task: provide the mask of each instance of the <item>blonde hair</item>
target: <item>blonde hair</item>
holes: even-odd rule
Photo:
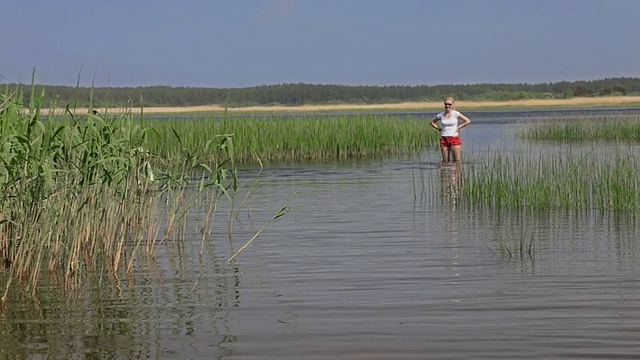
[[[452,97],[446,97],[444,101],[446,102],[447,101],[451,101],[452,104],[451,109],[454,110],[455,110],[455,99]]]

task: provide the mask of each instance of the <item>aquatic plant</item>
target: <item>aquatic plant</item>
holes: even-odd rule
[[[551,117],[542,119],[532,120],[530,124],[518,133],[519,138],[536,140],[629,140],[640,141],[640,116],[636,114],[627,115],[623,114],[606,114],[597,116],[565,116]]]
[[[470,165],[465,167],[461,200],[468,207],[485,207],[496,210],[505,209],[549,209],[619,211],[640,211],[640,179],[637,175],[640,171],[640,159],[634,155],[634,147],[628,146],[612,151],[598,151],[598,149],[583,149],[573,150],[569,147],[559,151],[549,149],[535,153],[525,150],[509,153],[497,151],[489,156],[475,156]]]
[[[44,94],[32,98],[28,107],[22,106],[18,91],[0,95],[0,240],[0,255],[3,265],[0,283],[5,288],[0,303],[4,302],[11,285],[16,282],[24,285],[24,289],[34,294],[41,276],[48,275],[69,290],[80,284],[87,271],[107,272],[111,274],[130,273],[140,252],[152,257],[159,242],[181,239],[186,231],[201,232],[204,240],[211,233],[212,217],[218,200],[225,196],[231,198],[238,185],[232,137],[223,135],[210,136],[207,145],[198,150],[210,154],[217,161],[206,164],[198,163],[199,153],[177,150],[169,161],[149,152],[146,142],[150,130],[128,114],[116,117],[106,117],[97,112],[77,115],[68,105],[63,113],[50,112],[45,119],[41,106]],[[193,224],[187,221],[190,210],[204,214],[204,223]],[[158,141],[181,143],[183,139],[175,132]]]
[[[149,150],[166,159],[172,159],[179,155],[175,151],[182,148],[194,152],[208,143],[214,134],[232,134],[235,142],[234,157],[238,163],[281,162],[306,160],[311,161],[328,161],[358,158],[368,158],[411,153],[437,145],[437,133],[427,125],[424,118],[380,115],[347,115],[325,116],[321,115],[297,116],[261,116],[231,117],[227,115],[221,118],[149,119],[144,120],[145,126],[153,129],[148,139]],[[198,152],[202,156],[197,162],[205,163],[216,161],[209,152]],[[181,145],[166,141],[174,131],[182,140]]]

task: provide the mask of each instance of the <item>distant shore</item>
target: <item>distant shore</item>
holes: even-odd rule
[[[569,99],[530,99],[506,101],[456,101],[456,108],[461,111],[468,110],[495,109],[559,108],[617,107],[640,107],[640,96],[612,96],[608,97],[577,97]],[[275,112],[280,113],[334,112],[349,111],[353,112],[362,111],[431,111],[442,108],[442,101],[435,102],[409,102],[382,104],[346,104],[324,105],[276,106],[263,106],[231,107],[225,110],[230,112],[251,113]],[[148,107],[142,108],[136,107],[129,109],[111,108],[107,109],[109,113],[122,113],[129,110],[134,113],[155,114],[167,114],[212,113],[225,112],[224,105],[213,104],[199,106],[177,107]],[[77,109],[78,113],[89,112],[85,109]],[[98,108],[100,112],[105,111]]]

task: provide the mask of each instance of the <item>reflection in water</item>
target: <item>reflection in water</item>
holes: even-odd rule
[[[462,163],[458,162],[450,162],[441,164],[440,170],[442,197],[444,203],[456,207],[459,203],[460,192],[463,185],[462,168]]]
[[[479,237],[487,239],[486,246],[496,257],[509,266],[518,266],[522,272],[531,275],[541,275],[561,269],[572,264],[580,264],[583,270],[594,265],[619,270],[636,270],[639,262],[640,246],[637,241],[637,237],[640,232],[640,224],[633,213],[623,212],[548,210],[537,211],[533,210],[510,210],[486,211],[478,207],[462,218],[465,227],[476,229],[487,229]]]
[[[216,358],[233,354],[236,340],[229,312],[239,306],[239,270],[218,257],[213,246],[207,247],[207,252],[198,257],[199,243],[195,241],[186,243],[168,243],[158,254],[157,261],[141,262],[133,275],[120,278],[108,273],[91,273],[74,294],[64,294],[54,282],[39,289],[39,303],[35,304],[29,299],[21,298],[18,291],[10,292],[12,299],[0,318],[0,333],[3,339],[0,345],[0,358],[81,358],[98,359],[181,358],[197,358],[197,344],[206,344],[206,348],[215,348]]]
[[[461,240],[460,235],[459,202],[459,198],[462,185],[462,173],[461,175],[462,163],[456,162],[441,163],[440,168],[440,175],[441,197],[443,210],[445,221],[445,233],[449,250],[447,252],[447,257],[450,264],[449,269],[451,278],[448,282],[449,285],[454,286],[460,285],[458,278],[461,276],[460,261],[460,254],[459,249]],[[456,302],[465,300],[458,297],[454,296],[448,301]]]

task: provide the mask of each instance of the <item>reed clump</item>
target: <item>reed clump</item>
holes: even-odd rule
[[[600,151],[596,148],[558,151],[541,151],[537,154],[530,151],[520,151],[513,153],[505,153],[498,151],[489,157],[472,159],[472,165],[464,167],[464,185],[461,190],[463,203],[470,207],[488,207],[492,209],[536,209],[540,210],[553,209],[576,210],[621,211],[640,212],[640,179],[637,175],[640,171],[640,158],[634,155],[634,147],[628,146],[615,151]]]
[[[234,140],[234,158],[240,163],[306,161],[328,161],[359,158],[366,158],[413,153],[436,144],[438,134],[431,129],[423,118],[380,115],[357,115],[324,116],[320,115],[301,116],[260,116],[178,119],[146,119],[144,125],[155,130],[148,138],[149,150],[166,159],[172,159],[179,155],[175,149],[186,149],[192,153],[196,149],[204,147],[211,141],[213,134],[223,134],[232,135]],[[203,163],[215,161],[208,152],[200,152],[203,157],[197,160]],[[170,138],[173,132],[183,141],[179,144],[165,140]]]
[[[106,271],[113,274],[130,272],[138,255],[142,253],[153,256],[156,245],[165,240],[178,238],[187,231],[187,213],[197,206],[205,221],[195,225],[204,238],[211,233],[212,219],[218,199],[230,195],[238,187],[232,140],[229,136],[217,136],[203,149],[217,160],[206,164],[197,163],[198,154],[177,151],[171,163],[148,151],[146,142],[150,130],[128,114],[109,119],[96,112],[77,117],[69,107],[61,114],[49,113],[46,119],[42,116],[41,106],[44,94],[32,98],[28,108],[21,104],[19,93],[8,91],[0,96],[0,257],[0,285],[5,288],[0,303],[4,303],[12,283],[24,284],[26,290],[34,294],[41,277],[48,274],[69,289],[79,284],[88,270]],[[170,141],[180,143],[179,135],[173,134]],[[190,201],[189,196],[197,197],[200,201]]]

